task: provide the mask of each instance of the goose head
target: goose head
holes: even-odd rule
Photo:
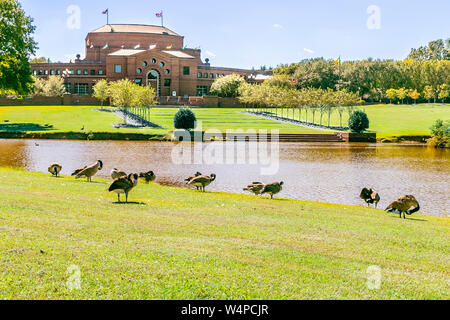
[[[216,173],[215,175],[214,173],[210,175],[211,181],[215,181],[216,177]]]
[[[103,166],[103,162],[100,160],[98,160],[97,163],[98,167],[99,165],[99,170],[102,170]]]

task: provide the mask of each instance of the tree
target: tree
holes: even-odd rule
[[[238,90],[241,84],[245,81],[243,77],[237,74],[232,74],[216,79],[212,85],[210,91],[211,94],[216,95],[220,97],[236,97],[238,94]]]
[[[420,94],[415,88],[414,90],[410,89],[408,93],[408,95],[413,101],[414,99],[414,104],[416,104],[417,100],[420,96]]]
[[[135,91],[135,99],[133,102],[133,106],[140,107],[149,107],[157,105],[155,89],[150,86],[144,86],[142,87],[138,85],[136,85]]]
[[[113,105],[122,108],[126,109],[132,106],[133,99],[135,90],[134,89],[134,84],[126,78],[121,80],[115,81],[110,83],[108,91]]]
[[[387,90],[386,91],[386,95],[389,99],[391,104],[393,102],[391,101],[397,98],[397,90],[392,88]]]
[[[0,90],[12,89],[20,94],[25,94],[31,92],[33,82],[29,60],[30,56],[34,54],[38,46],[32,37],[36,27],[32,25],[33,18],[26,16],[18,0],[0,0]]]
[[[422,46],[417,49],[412,49],[408,57],[409,58],[415,60],[449,60],[450,58],[449,42],[450,38],[445,41],[445,43],[443,39],[439,39],[434,41],[429,42],[427,46]]]
[[[43,96],[45,91],[46,80],[42,78],[37,78],[33,77],[33,82],[34,80],[32,92],[35,95],[39,96]]]
[[[398,98],[401,102],[403,105],[404,100],[408,95],[408,90],[405,89],[405,88],[401,88],[397,90],[397,96]]]
[[[34,58],[30,60],[30,63],[51,63],[50,59],[48,58],[42,57],[38,57],[40,58]]]
[[[439,90],[438,94],[438,98],[441,99],[442,103],[445,103],[446,98],[450,97],[449,96],[449,86],[447,84],[443,84],[439,86],[438,90]]]
[[[101,80],[99,80],[93,87],[93,92],[94,90],[93,97],[94,97],[100,100],[101,100],[101,105],[103,106],[104,101],[109,98],[110,94],[109,89],[109,85],[107,81],[103,79]]]
[[[428,100],[429,104],[431,101],[431,99],[436,99],[436,92],[434,88],[432,86],[428,85],[426,86],[425,87],[423,93],[424,98]]]
[[[50,97],[57,97],[61,96],[66,92],[64,84],[64,80],[61,76],[51,75],[47,80],[45,84],[44,91],[44,95]]]
[[[182,108],[175,114],[174,119],[174,127],[177,129],[191,130],[196,128],[196,117],[194,113],[188,108]]]
[[[349,119],[348,123],[349,127],[352,132],[361,133],[365,131],[365,130],[369,128],[369,120],[366,113],[362,111],[358,110],[352,113]]]
[[[439,119],[435,121],[435,122],[430,129],[431,129],[432,136],[433,135],[431,139],[427,140],[428,144],[433,147],[440,148],[450,148],[450,121],[445,121],[445,122]]]

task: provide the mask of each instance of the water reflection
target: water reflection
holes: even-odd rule
[[[415,145],[338,144],[288,143],[280,144],[280,165],[278,175],[265,177],[260,175],[260,166],[253,164],[176,165],[172,162],[171,155],[174,143],[126,142],[46,141],[16,140],[0,140],[0,166],[22,167],[28,170],[46,172],[49,163],[56,161],[63,165],[63,174],[70,174],[73,169],[92,163],[99,159],[103,160],[105,165],[99,176],[108,177],[111,170],[115,167],[128,172],[152,170],[158,175],[157,182],[164,185],[177,186],[184,186],[184,178],[198,171],[208,174],[215,173],[219,177],[208,189],[212,190],[241,193],[244,186],[253,181],[284,181],[285,185],[281,197],[346,204],[363,205],[358,196],[361,189],[367,186],[378,190],[381,196],[380,206],[385,207],[391,201],[403,194],[413,194],[418,198],[424,213],[434,215],[448,215],[449,200],[447,193],[449,186],[450,151]],[[203,144],[201,148],[206,148],[209,144]]]

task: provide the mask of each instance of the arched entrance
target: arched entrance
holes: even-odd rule
[[[147,85],[149,85],[153,88],[154,88],[156,95],[158,98],[160,95],[161,81],[161,77],[158,71],[153,69],[149,71],[149,72],[147,75]]]

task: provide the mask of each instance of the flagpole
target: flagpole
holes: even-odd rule
[[[163,12],[161,9],[161,25],[163,28],[164,24],[164,19]]]
[[[109,25],[109,8],[107,11],[107,25]]]

